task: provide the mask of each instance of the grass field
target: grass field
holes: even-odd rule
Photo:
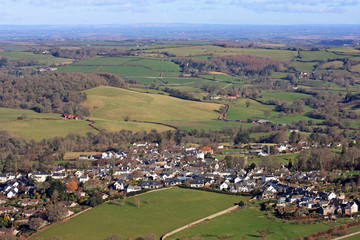
[[[96,66],[76,66],[72,65],[70,66],[66,66],[60,67],[59,66],[58,71],[65,72],[78,72],[87,73],[96,71],[98,67]]]
[[[342,61],[329,61],[331,62],[327,62],[321,65],[320,68],[321,69],[328,69],[326,68],[334,69],[338,69],[343,67],[343,65],[344,65]]]
[[[360,64],[358,64],[356,65],[351,67],[351,71],[358,72],[360,72]]]
[[[266,105],[250,99],[238,99],[236,105],[234,106],[230,106],[227,116],[228,121],[229,120],[246,120],[249,118],[256,118],[263,119],[265,118],[264,113],[264,111],[273,111],[275,107],[274,105]],[[248,108],[246,106],[246,102],[249,100],[250,104]]]
[[[291,62],[291,65],[295,67],[297,71],[310,72],[312,72],[314,69],[314,65],[318,64],[316,63],[318,62],[304,62],[298,61],[295,61]]]
[[[222,239],[218,237],[222,237],[229,236],[225,239],[243,239],[244,236],[248,239],[261,239],[258,231],[262,229],[269,229],[272,233],[267,236],[267,239],[293,239],[329,229],[340,224],[339,222],[335,223],[304,224],[300,225],[289,222],[285,222],[279,219],[273,218],[268,218],[266,212],[259,210],[259,207],[248,207],[237,212],[233,212],[223,215],[180,232],[170,237],[169,239],[184,239],[185,237],[206,236],[205,239],[208,240]]]
[[[73,62],[73,59],[59,58],[54,57],[50,55],[45,55],[35,54],[31,52],[0,52],[0,57],[2,56],[14,59],[28,59],[35,60],[42,64],[50,64],[48,65],[56,64],[54,65],[68,64]]]
[[[293,92],[263,92],[261,93],[262,97],[263,98],[259,99],[263,101],[269,99],[278,99],[286,101],[295,101],[302,98],[309,98],[312,96],[310,95],[301,93]]]
[[[301,60],[305,61],[320,60],[325,59],[323,60],[330,59],[336,59],[340,57],[336,54],[331,52],[321,51],[300,51],[302,56]]]
[[[122,76],[131,76],[154,77],[160,77],[162,72],[162,77],[176,77],[180,76],[180,67],[174,63],[170,61],[166,61],[162,60],[145,58],[135,57],[101,57],[97,56],[88,60],[78,62],[72,65],[67,66],[60,69],[61,71],[72,72],[88,72],[97,70],[99,72],[104,72],[116,74]]]
[[[46,113],[38,113],[34,111],[30,110],[19,109],[1,108],[0,109],[0,125],[1,123],[2,122],[11,120],[15,120],[19,117],[25,117],[29,119],[30,118],[50,118],[61,119],[61,115],[60,114]]]
[[[306,113],[302,114],[285,114],[275,111],[275,105],[266,105],[250,99],[238,99],[236,106],[230,106],[227,116],[227,120],[247,120],[248,118],[261,119],[265,119],[265,111],[269,111],[270,115],[267,119],[274,122],[280,123],[284,123],[288,124],[293,122],[297,122],[301,120],[313,120],[317,122],[321,122],[320,120],[311,118],[306,115],[312,109],[306,105],[305,107],[307,111]],[[278,94],[284,99],[294,99],[308,95],[304,94],[292,93],[283,92]],[[246,105],[246,101],[250,101],[250,105],[247,109]],[[267,96],[266,94],[269,94],[269,96],[274,96],[270,93],[263,93]]]
[[[203,46],[191,46],[172,48],[167,48],[166,51],[179,57],[184,56],[188,56],[211,55],[209,54],[218,55],[228,55],[235,54],[254,55],[269,58],[280,60],[290,60],[297,56],[297,51],[281,50],[266,49],[246,48],[226,48],[217,46],[209,45]],[[149,49],[148,52],[152,52]]]
[[[86,91],[88,98],[85,104],[86,106],[90,107],[92,116],[90,117],[101,125],[119,129],[133,123],[123,121],[126,116],[131,120],[161,122],[174,123],[181,121],[204,121],[218,118],[218,115],[217,111],[221,105],[217,104],[188,101],[166,96],[142,93],[118,88],[108,87],[98,87]],[[159,125],[151,125],[158,129]],[[159,130],[164,130],[161,125]]]
[[[113,234],[118,234],[125,239],[151,233],[155,234],[159,238],[164,234],[184,225],[232,206],[241,200],[245,200],[243,197],[227,195],[187,189],[172,188],[146,194],[138,197],[141,201],[139,209],[134,205],[134,198],[127,198],[125,206],[121,206],[118,202],[104,204],[78,216],[61,225],[55,225],[36,236],[41,237],[47,240],[54,236],[60,236],[65,240],[76,240],[80,239],[95,240],[103,239]]]
[[[95,130],[88,125],[89,123],[85,121],[65,120],[24,120],[18,121],[4,123],[0,123],[0,129],[7,131],[15,135],[20,136],[26,140],[30,140],[32,139],[36,140],[40,140],[44,138],[48,138],[58,136],[65,136],[71,133],[75,133],[77,134],[84,135],[88,132],[95,132]]]

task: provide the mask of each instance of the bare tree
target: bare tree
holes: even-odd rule
[[[135,197],[134,200],[134,202],[137,208],[141,208],[140,207],[141,200],[137,197]]]

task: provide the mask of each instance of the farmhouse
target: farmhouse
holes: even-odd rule
[[[62,116],[66,119],[72,120],[76,120],[80,119],[80,117],[73,115],[69,114],[65,114],[65,112]]]

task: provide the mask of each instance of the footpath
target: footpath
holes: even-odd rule
[[[222,211],[216,213],[201,219],[186,225],[182,227],[176,229],[168,233],[167,233],[160,238],[160,240],[163,240],[172,235],[176,233],[186,229],[194,226],[195,225],[199,224],[205,221],[212,219],[216,217],[230,212],[238,208],[237,204],[236,206],[231,207]]]

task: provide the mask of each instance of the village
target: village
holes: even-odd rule
[[[177,186],[252,197],[250,201],[262,201],[267,207],[271,206],[275,215],[284,219],[305,218],[309,217],[334,221],[339,217],[347,216],[352,218],[358,214],[360,201],[352,193],[357,191],[359,181],[350,174],[348,179],[342,171],[328,173],[321,171],[306,172],[290,170],[290,166],[284,165],[276,169],[272,169],[254,164],[247,164],[247,159],[253,155],[267,157],[270,153],[270,147],[260,144],[249,145],[246,152],[242,151],[243,156],[238,158],[236,164],[229,165],[226,160],[219,160],[214,157],[214,153],[227,147],[220,145],[215,149],[208,146],[198,147],[174,145],[162,148],[156,143],[134,143],[125,151],[110,150],[97,155],[80,155],[76,161],[92,162],[91,166],[76,169],[59,166],[54,172],[33,172],[26,174],[12,173],[0,174],[0,181],[2,185],[0,199],[1,228],[0,234],[11,234],[15,235],[28,229],[35,231],[55,221],[59,221],[109,200],[123,198],[154,189]],[[355,180],[346,184],[343,188],[336,187],[327,180],[335,178]],[[290,144],[280,144],[271,147],[279,152],[296,151]]]

